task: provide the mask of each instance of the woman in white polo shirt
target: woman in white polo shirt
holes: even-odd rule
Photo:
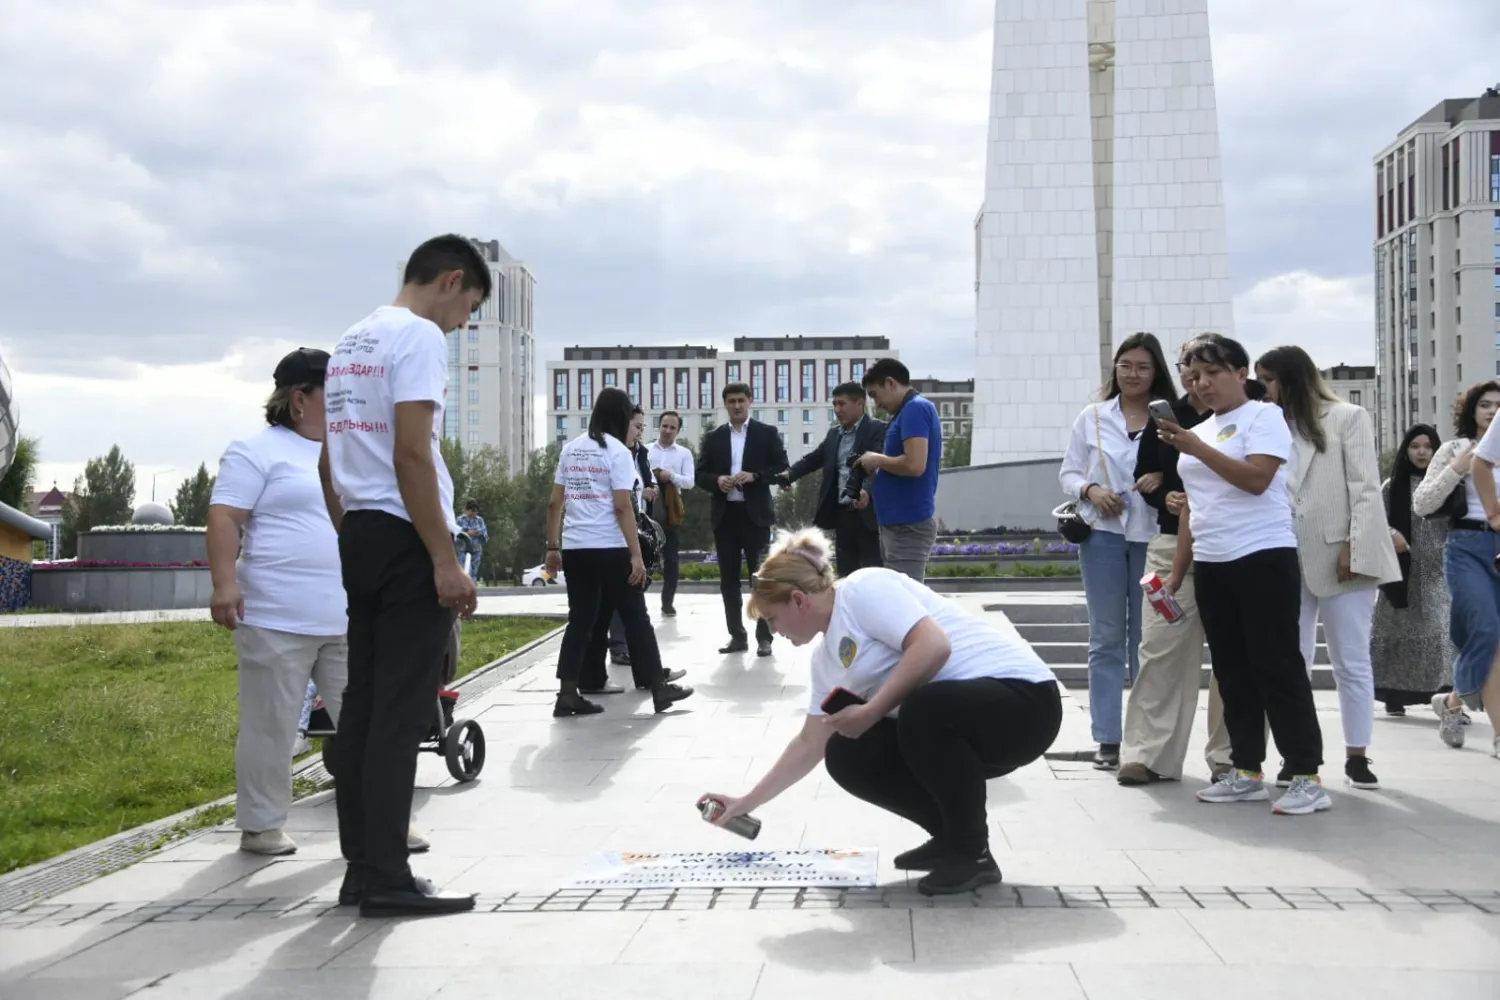
[[[714,821],[720,824],[769,802],[825,761],[830,775],[846,791],[924,828],[932,839],[894,858],[897,869],[929,872],[917,887],[925,895],[962,893],[1002,878],[988,844],[985,782],[1037,760],[1051,745],[1060,729],[1062,708],[1056,677],[1004,618],[983,622],[909,577],[885,568],[865,568],[838,582],[825,537],[812,530],[783,539],[752,579],[749,612],[798,646],[820,639],[813,653],[810,706],[802,728],[752,791],[741,797],[706,794],[726,807]],[[826,714],[823,707],[838,688],[864,701]]]
[[[1187,494],[1188,516],[1180,531],[1177,560],[1167,586],[1175,594],[1190,563],[1196,580],[1196,596],[1221,694],[1234,767],[1197,795],[1201,801],[1215,803],[1267,800],[1261,768],[1266,754],[1265,722],[1267,718],[1292,780],[1274,811],[1296,815],[1325,810],[1332,804],[1317,775],[1322,762],[1322,738],[1300,641],[1302,583],[1292,511],[1287,490],[1287,463],[1293,456],[1292,433],[1279,406],[1248,399],[1245,388],[1250,362],[1242,344],[1211,333],[1194,340],[1184,349],[1199,397],[1212,411],[1212,416],[1189,431],[1170,421],[1159,421],[1161,439],[1181,451],[1178,469]]]
[[[1089,537],[1080,545],[1079,559],[1089,616],[1089,703],[1093,739],[1098,745],[1094,760],[1095,767],[1111,771],[1119,766],[1125,680],[1136,678],[1142,629],[1142,580],[1145,570],[1148,544],[1158,532],[1156,517],[1141,495],[1134,476],[1142,433],[1150,421],[1148,406],[1153,398],[1176,403],[1177,391],[1156,336],[1138,332],[1126,338],[1117,349],[1110,378],[1102,390],[1103,401],[1084,408],[1075,421],[1058,477],[1064,493],[1079,500],[1081,517],[1093,527]]]
[[[557,669],[560,688],[553,715],[558,718],[596,714],[604,709],[580,694],[580,679],[592,640],[602,657],[602,642],[614,611],[620,612],[632,654],[631,667],[637,687],[651,690],[657,713],[692,694],[692,689],[669,683],[664,675],[658,646],[645,605],[644,592],[647,577],[637,531],[639,473],[626,441],[634,407],[629,397],[619,388],[605,387],[596,396],[587,432],[563,447],[548,508],[546,565],[549,571],[565,570],[569,612]]]

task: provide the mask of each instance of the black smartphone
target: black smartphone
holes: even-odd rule
[[[832,715],[848,707],[865,704],[866,700],[842,687],[838,687],[833,690],[824,701],[821,706],[822,711],[827,715]]]

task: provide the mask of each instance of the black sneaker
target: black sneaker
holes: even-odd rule
[[[1117,770],[1119,766],[1120,748],[1119,743],[1101,743],[1093,758],[1093,767],[1100,770]]]
[[[721,654],[729,654],[747,651],[749,647],[747,636],[734,636],[726,646],[722,647],[717,651]]]
[[[1001,871],[987,848],[979,857],[949,858],[941,862],[926,876],[918,882],[917,889],[923,895],[929,896],[959,894],[969,892],[986,885],[998,884],[1002,881]]]
[[[1345,767],[1346,780],[1354,788],[1364,790],[1378,790],[1380,786],[1379,780],[1370,767],[1371,762],[1367,756],[1359,755],[1347,757]]]
[[[660,713],[666,712],[672,705],[691,696],[694,692],[692,688],[673,684],[664,683],[653,690],[653,699],[655,712]]]
[[[906,871],[932,871],[944,860],[945,852],[942,846],[935,837],[920,846],[896,855],[892,863],[897,870]]]

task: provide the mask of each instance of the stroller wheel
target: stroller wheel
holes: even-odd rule
[[[449,772],[458,782],[465,783],[475,780],[483,768],[485,760],[485,737],[479,724],[473,720],[458,720],[448,729],[442,743],[443,750]]]
[[[323,738],[322,743],[322,764],[331,777],[336,777],[335,756],[335,737],[331,735]]]

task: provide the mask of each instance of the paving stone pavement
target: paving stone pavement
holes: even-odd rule
[[[1007,884],[957,899],[925,900],[888,859],[922,838],[913,827],[848,798],[820,771],[757,814],[766,823],[757,847],[879,846],[880,886],[867,890],[563,890],[568,878],[596,851],[732,849],[739,841],[700,822],[692,805],[701,791],[741,792],[773,761],[805,711],[807,654],[778,640],[775,657],[718,656],[724,621],[715,595],[681,595],[678,617],[657,622],[666,662],[686,668],[699,694],[663,718],[636,692],[607,698],[604,716],[552,721],[550,660],[460,705],[485,726],[490,758],[480,782],[459,787],[429,754],[419,764],[416,818],[435,846],[415,867],[448,888],[480,893],[476,914],[428,920],[364,921],[332,905],[341,873],[331,795],[299,802],[288,825],[301,850],[286,860],[238,854],[236,833],[222,828],[180,843],[129,868],[23,909],[0,910],[0,998],[257,1000],[296,994],[348,998],[780,998],[854,984],[862,998],[1007,996],[1099,1000],[1215,994],[1215,1000],[1258,1000],[1271,994],[1500,998],[1500,762],[1489,757],[1488,720],[1476,717],[1468,751],[1445,749],[1430,718],[1379,719],[1371,755],[1387,789],[1371,794],[1346,789],[1336,766],[1325,769],[1336,807],[1315,818],[1276,818],[1264,804],[1213,808],[1191,798],[1206,773],[1194,744],[1187,781],[1126,790],[1084,763],[1044,761],[990,784],[991,833]],[[486,613],[559,611],[561,594],[483,599]],[[1087,746],[1086,695],[1076,691],[1056,750]],[[1319,696],[1327,746],[1340,745],[1337,705],[1332,694]],[[976,609],[996,594],[954,595]]]

